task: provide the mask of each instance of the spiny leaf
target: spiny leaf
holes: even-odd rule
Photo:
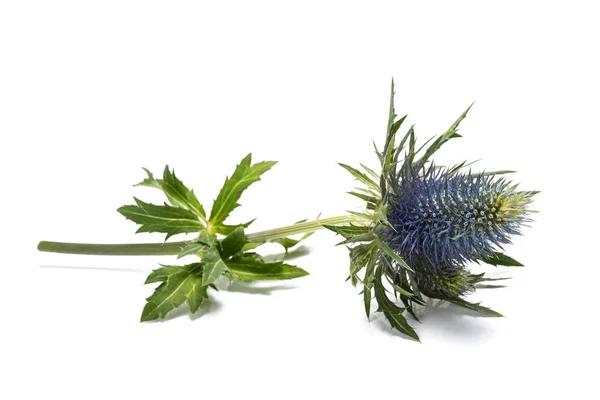
[[[352,195],[360,199],[372,204],[374,207],[378,202],[379,201],[377,198],[360,193],[350,191],[348,194]]]
[[[251,154],[248,154],[239,164],[230,178],[227,178],[215,201],[214,201],[209,220],[209,227],[213,227],[211,232],[222,233],[224,228],[222,224],[233,210],[239,206],[238,201],[244,191],[253,183],[260,180],[260,176],[271,168],[277,162],[273,161],[261,162],[251,165]]]
[[[374,233],[370,231],[367,232],[362,234],[351,236],[343,241],[337,244],[338,245],[344,245],[352,243],[365,242],[369,242],[373,241],[376,237]]]
[[[235,274],[235,280],[251,281],[264,280],[283,280],[296,278],[308,275],[308,272],[300,268],[280,262],[268,263],[263,262],[259,257],[245,255],[227,261],[228,268]]]
[[[462,299],[457,299],[459,300],[453,299],[455,300],[446,300],[462,307],[470,309],[481,313],[488,316],[495,317],[503,317],[503,315],[487,307],[481,306],[480,303],[471,303],[467,301]]]
[[[525,265],[512,258],[504,254],[499,252],[495,252],[492,256],[482,259],[481,261],[494,266],[506,266],[521,267]]]
[[[206,230],[202,230],[199,235],[197,239],[195,241],[202,243],[210,247],[214,245],[216,241],[215,237],[209,234]]]
[[[373,285],[375,268],[377,261],[378,256],[376,251],[372,247],[369,254],[369,258],[366,264],[365,275],[363,279],[363,299],[365,310],[366,315],[369,320],[370,316],[371,300],[372,298],[371,293],[371,289]]]
[[[172,173],[167,165],[163,173],[163,180],[155,179],[152,173],[148,169],[143,168],[149,177],[134,186],[145,186],[155,188],[163,191],[173,206],[186,209],[193,212],[204,220],[206,219],[205,211],[202,205],[196,197],[193,191],[187,188],[175,175],[174,169]]]
[[[164,273],[171,272],[165,279],[163,275],[160,279],[164,279],[163,283],[157,287],[152,295],[146,299],[147,303],[142,313],[141,322],[164,318],[169,312],[178,307],[187,300],[190,304],[190,310],[196,311],[201,301],[199,298],[199,292],[202,285],[202,275],[194,268],[180,268],[164,267],[160,269]],[[159,278],[157,273],[156,278]]]
[[[381,250],[382,250],[389,256],[398,264],[402,267],[412,272],[414,272],[414,270],[397,254],[386,244],[382,241],[378,239],[378,245]]]
[[[361,163],[361,167],[370,175],[374,178],[372,179],[379,179],[379,175],[373,170],[365,165]]]
[[[238,227],[232,232],[228,235],[220,242],[221,246],[221,258],[224,259],[228,258],[241,251],[243,247],[246,242],[246,239],[243,227]]]
[[[352,167],[342,163],[338,163],[338,164],[349,172],[359,181],[376,191],[380,191],[379,185],[372,180],[372,179],[362,172]]]
[[[207,291],[209,286],[203,286],[200,284],[195,284],[193,288],[187,297],[188,305],[191,313],[194,314],[198,309],[204,300],[208,298]]]
[[[169,276],[182,271],[184,269],[180,266],[175,266],[161,265],[161,268],[156,269],[151,272],[148,276],[144,284],[159,282],[163,282],[167,280]]]
[[[153,175],[146,167],[142,169],[146,172],[148,176],[141,182],[133,186],[143,186],[150,187],[158,189],[162,191],[162,186],[159,180],[155,179]]]
[[[336,225],[338,226],[330,225],[323,225],[323,227],[336,233],[342,236],[347,239],[353,236],[363,234],[369,232],[370,228],[362,226],[348,225]]]
[[[270,241],[270,242],[279,244],[284,247],[284,248],[286,252],[291,248],[297,246],[298,244],[314,234],[314,232],[308,232],[298,239],[289,238],[289,237],[275,239]]]
[[[223,235],[228,235],[234,231],[236,229],[240,227],[244,228],[244,229],[249,227],[255,220],[255,219],[252,220],[242,224],[233,225],[221,224],[219,227],[219,231],[217,232]]]
[[[202,278],[202,285],[206,286],[215,282],[218,277],[225,272],[229,270],[227,266],[221,257],[217,249],[214,247],[208,249],[205,254],[202,260],[205,264],[204,268],[204,272]]]
[[[135,233],[146,232],[159,232],[167,234],[166,239],[175,234],[184,233],[198,232],[203,229],[203,225],[199,220],[197,215],[192,212],[185,209],[170,206],[166,204],[161,206],[146,203],[134,197],[134,199],[137,205],[128,205],[120,207],[117,211],[130,220],[142,226]]]
[[[210,247],[206,245],[207,244],[192,241],[188,242],[187,242],[183,245],[181,250],[177,257],[178,259],[188,255],[197,255],[201,252],[206,250]]]
[[[381,279],[382,275],[382,270],[379,266],[375,274],[374,287],[375,297],[379,307],[388,321],[389,321],[392,327],[414,339],[419,341],[419,337],[413,328],[408,323],[403,315],[405,309],[397,306],[386,295]]]
[[[168,166],[166,166],[163,173],[162,187],[164,192],[172,203],[177,206],[192,211],[203,219],[207,217],[204,209],[192,190],[189,189],[176,177],[174,169],[171,173]]]
[[[429,159],[436,151],[440,149],[442,145],[452,138],[462,137],[457,133],[458,127],[461,122],[467,115],[473,104],[471,104],[458,118],[450,127],[446,132],[438,137],[427,149],[425,153],[421,159],[417,163],[417,167],[419,167],[426,163]]]

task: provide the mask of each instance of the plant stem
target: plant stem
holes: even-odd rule
[[[38,244],[38,251],[69,254],[92,255],[119,255],[128,256],[151,255],[175,255],[179,254],[186,241],[163,243],[146,243],[124,244],[99,244],[67,243],[43,241]],[[338,225],[347,223],[351,220],[346,216],[335,217],[300,223],[284,227],[247,234],[246,237],[250,242],[263,242],[285,237],[296,234],[312,232],[323,228],[323,225]]]

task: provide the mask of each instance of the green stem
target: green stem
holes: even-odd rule
[[[187,242],[153,243],[121,244],[98,244],[68,243],[43,241],[38,244],[38,251],[69,254],[92,255],[126,255],[130,256],[139,255],[178,255],[183,246]],[[323,228],[323,225],[338,225],[350,222],[349,217],[343,216],[335,217],[300,223],[280,228],[247,234],[247,239],[252,242],[263,242],[285,237],[296,234],[312,232]]]

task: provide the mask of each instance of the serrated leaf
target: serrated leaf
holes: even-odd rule
[[[481,261],[494,266],[506,266],[521,267],[525,265],[512,258],[504,254],[499,252],[495,252],[493,256],[482,258]]]
[[[202,279],[202,285],[206,286],[215,282],[217,278],[225,272],[229,270],[227,266],[221,257],[217,249],[214,247],[208,249],[205,254],[202,260],[205,264]]]
[[[228,266],[235,275],[236,280],[250,281],[265,280],[284,280],[297,278],[308,275],[308,272],[300,268],[280,262],[268,263],[263,262],[259,257],[243,256],[226,261]]]
[[[481,173],[482,176],[492,176],[499,175],[516,173],[516,171],[510,170],[500,170],[498,171],[490,171]]]
[[[197,239],[195,241],[202,243],[210,247],[212,247],[216,242],[216,241],[215,237],[209,234],[206,230],[202,230],[199,235]]]
[[[416,332],[408,323],[403,315],[405,309],[397,306],[386,296],[385,289],[381,281],[382,273],[381,267],[378,268],[375,274],[374,285],[375,298],[376,298],[380,311],[383,312],[385,317],[390,323],[392,327],[412,338],[418,341],[420,340]]]
[[[261,162],[251,165],[251,154],[248,154],[239,164],[230,178],[228,177],[213,204],[209,220],[209,228],[211,232],[222,233],[223,229],[223,223],[232,211],[239,206],[238,201],[243,193],[251,184],[260,180],[260,176],[271,168],[277,162],[273,161]]]
[[[372,169],[361,163],[360,162],[361,167],[370,175],[371,175],[372,178],[376,180],[379,179],[380,176]]]
[[[488,316],[495,317],[503,317],[503,315],[487,307],[481,306],[480,303],[472,303],[462,299],[457,300],[445,300],[462,307],[476,311]]]
[[[365,174],[358,170],[352,167],[342,163],[338,163],[338,164],[352,174],[355,178],[356,179],[376,191],[380,191],[379,185],[376,183],[370,178]]]
[[[350,238],[351,236],[360,235],[369,232],[370,228],[369,227],[350,225],[347,226],[343,225],[333,226],[335,225],[323,225],[323,227],[338,234],[342,236],[346,239]]]
[[[370,231],[367,232],[362,234],[351,236],[336,245],[344,245],[353,243],[364,242],[369,242],[373,241],[376,237],[374,233]]]
[[[347,193],[356,197],[373,205],[374,206],[376,206],[379,200],[376,198],[375,197],[366,195],[362,193],[359,193],[351,191],[349,192],[347,192]]]
[[[169,201],[173,206],[189,210],[200,217],[204,220],[206,217],[205,211],[202,205],[197,198],[192,190],[188,189],[175,175],[174,169],[172,173],[167,165],[163,173],[163,180],[155,179],[152,173],[148,169],[143,168],[148,175],[149,176],[135,186],[143,186],[155,188],[161,190],[167,197]]]
[[[377,261],[378,256],[376,251],[372,247],[369,253],[369,258],[366,264],[365,275],[363,279],[363,299],[365,310],[366,315],[369,320],[370,318],[371,300],[372,298],[371,293],[371,289],[373,285],[375,268]]]
[[[163,173],[163,179],[161,183],[163,190],[173,205],[189,210],[204,219],[207,217],[204,209],[192,190],[189,189],[176,177],[174,169],[171,173],[168,166],[166,166]]]
[[[158,189],[162,191],[162,186],[159,180],[155,179],[153,175],[146,167],[142,169],[146,172],[148,176],[141,182],[133,186],[143,186],[150,187]]]
[[[284,247],[286,251],[290,248],[291,248],[297,245],[300,241],[300,239],[294,239],[287,237],[283,237],[285,238],[279,238],[271,240],[270,242],[279,244]]]
[[[386,244],[382,241],[378,239],[378,245],[381,250],[382,250],[389,256],[398,264],[402,267],[412,272],[414,272],[414,270],[397,254]]]
[[[238,227],[232,232],[220,241],[221,247],[221,258],[226,259],[241,251],[244,246],[246,242],[246,238],[243,227]]]
[[[180,252],[177,257],[178,259],[188,255],[197,255],[201,252],[206,250],[210,247],[206,245],[207,244],[191,241],[193,242],[186,242],[182,247]]]
[[[196,271],[194,267],[187,266],[187,267],[180,267],[176,269],[172,267],[164,267],[160,269],[162,273],[171,272],[161,284],[157,287],[152,295],[146,299],[147,303],[142,313],[141,322],[164,318],[168,313],[178,307],[186,301],[190,302],[190,309],[195,311],[199,305],[198,294],[199,289],[202,285],[202,275]],[[192,264],[196,266],[199,264]]]
[[[130,220],[142,226],[135,233],[146,232],[159,232],[167,234],[166,239],[175,234],[184,233],[198,232],[204,228],[197,215],[185,209],[170,206],[166,204],[160,206],[146,203],[134,197],[134,199],[137,205],[128,205],[120,207],[117,211]]]
[[[457,132],[459,125],[463,119],[465,119],[467,115],[473,104],[471,104],[457,119],[445,133],[441,135],[428,147],[423,156],[417,163],[417,167],[419,167],[426,163],[429,159],[435,152],[441,148],[441,146],[451,139],[461,137]]]
[[[236,229],[241,227],[245,229],[249,227],[256,219],[252,220],[242,224],[233,225],[221,224],[219,227],[219,231],[217,232],[223,235],[228,235],[234,231]]]
[[[351,277],[355,275],[364,268],[369,260],[374,249],[372,242],[367,244],[360,244],[350,248],[350,271]]]
[[[163,282],[167,280],[169,276],[173,275],[173,274],[181,272],[184,269],[180,266],[175,266],[161,265],[161,268],[156,269],[151,272],[148,276],[144,284],[159,282]]]
[[[194,314],[198,309],[204,300],[208,298],[207,289],[208,291],[208,286],[203,286],[200,284],[196,284],[190,292],[187,298],[188,305],[191,313]]]

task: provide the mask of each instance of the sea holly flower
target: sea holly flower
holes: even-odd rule
[[[373,299],[393,328],[417,340],[418,336],[406,319],[405,312],[417,319],[417,306],[425,306],[427,298],[443,300],[492,316],[502,315],[491,309],[465,299],[481,282],[497,280],[469,272],[468,266],[471,262],[507,266],[522,266],[504,253],[502,247],[530,221],[530,204],[536,191],[522,191],[504,176],[512,171],[472,172],[466,161],[451,167],[436,165],[431,158],[448,140],[460,137],[457,131],[469,108],[457,119],[445,133],[417,148],[413,125],[400,139],[398,133],[407,117],[397,118],[394,109],[394,87],[393,80],[385,144],[381,151],[374,147],[382,169],[378,173],[362,164],[360,170],[341,163],[362,185],[350,194],[366,202],[365,211],[308,222],[302,221],[292,225],[260,232],[245,233],[252,222],[237,224],[226,223],[244,191],[276,163],[271,161],[252,164],[251,155],[245,157],[224,184],[208,214],[192,190],[188,189],[168,166],[159,180],[147,169],[147,177],[137,185],[159,189],[169,202],[162,205],[151,204],[135,198],[135,203],[117,209],[123,216],[139,225],[138,232],[158,232],[166,234],[165,243],[125,244],[89,244],[41,242],[38,247],[41,251],[76,254],[119,255],[172,255],[197,257],[197,261],[186,265],[163,265],[149,274],[145,284],[159,284],[143,309],[141,321],[162,319],[172,310],[186,303],[192,313],[196,312],[220,278],[249,281],[293,279],[307,275],[307,271],[283,262],[269,262],[254,250],[266,242],[279,243],[287,251],[319,229],[326,228],[343,236],[350,255],[350,281],[362,287],[365,311],[369,318]],[[191,240],[173,242],[167,240],[178,234],[195,234]],[[297,234],[305,234],[299,238],[289,237]]]
[[[392,326],[408,336],[418,340],[418,335],[404,317],[406,311],[418,320],[415,311],[416,305],[425,305],[427,297],[451,302],[480,312],[489,316],[502,316],[491,309],[465,300],[464,296],[474,292],[478,283],[493,280],[481,274],[473,274],[467,269],[470,262],[482,262],[494,265],[517,266],[521,264],[502,253],[502,246],[510,243],[511,236],[520,234],[522,226],[530,221],[530,204],[536,191],[517,191],[518,187],[503,176],[513,171],[482,172],[476,173],[466,169],[466,162],[450,167],[436,166],[431,157],[448,140],[459,137],[457,132],[459,124],[466,116],[470,107],[458,118],[444,134],[417,148],[413,125],[397,142],[398,133],[406,118],[397,118],[394,109],[394,87],[393,81],[386,138],[382,151],[375,149],[381,165],[381,174],[377,173],[361,164],[363,171],[341,163],[363,186],[350,193],[366,202],[366,212],[353,214],[360,218],[359,223],[326,227],[346,238],[341,244],[349,246],[350,258],[350,279],[354,285],[361,284],[366,313],[369,318],[373,297]],[[395,302],[397,297],[405,307],[401,307]]]

